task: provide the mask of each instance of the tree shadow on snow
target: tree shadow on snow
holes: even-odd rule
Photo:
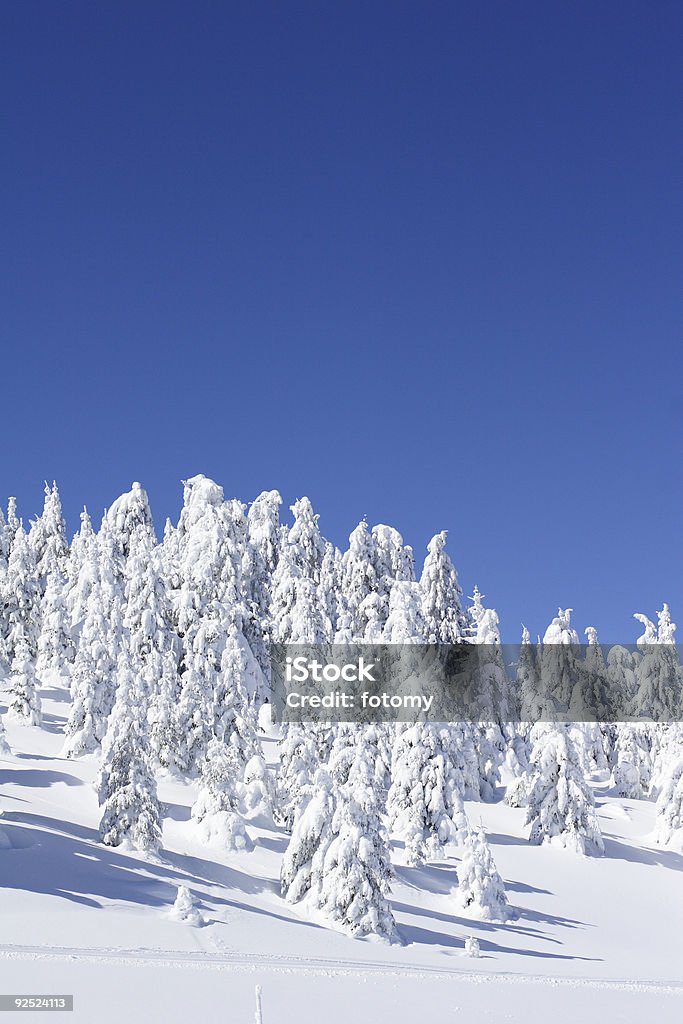
[[[603,833],[605,848],[605,857],[623,860],[628,862],[662,866],[678,871],[683,870],[683,855],[664,848],[655,849],[631,846]]]
[[[72,775],[51,769],[9,768],[11,769],[0,769],[0,785],[14,785],[22,787],[39,788],[48,788],[53,785],[62,783],[68,786],[79,786],[84,785],[83,781]]]

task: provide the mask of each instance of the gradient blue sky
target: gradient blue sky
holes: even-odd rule
[[[109,3],[24,1],[0,6],[0,75],[5,108],[0,173],[2,199],[1,348],[3,436],[0,452],[0,495],[16,494],[27,519],[41,509],[43,478],[57,478],[71,529],[84,502],[96,515],[136,478],[148,488],[159,529],[181,506],[180,478],[202,471],[245,501],[274,486],[290,501],[308,493],[327,536],[341,545],[360,517],[397,526],[421,559],[429,535],[444,527],[467,594],[476,582],[500,613],[505,639],[517,640],[521,621],[541,632],[559,604],[574,606],[577,627],[595,623],[606,641],[634,639],[639,630],[630,615],[668,600],[683,629],[681,556],[681,126],[683,8],[679,2],[371,2],[228,2],[124,0]]]

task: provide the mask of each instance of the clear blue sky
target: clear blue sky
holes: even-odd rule
[[[84,502],[96,515],[136,478],[148,488],[159,527],[180,509],[180,478],[202,471],[245,501],[274,486],[290,501],[308,493],[326,534],[340,546],[361,516],[398,527],[420,560],[429,535],[444,527],[467,594],[475,581],[500,612],[505,639],[517,640],[521,621],[541,632],[559,604],[574,606],[577,627],[595,623],[606,641],[634,639],[639,629],[630,615],[668,600],[683,629],[681,554],[681,150],[683,8],[679,2],[450,2],[119,0],[113,3],[24,1],[0,7],[0,73],[5,110],[0,169],[2,204],[2,420],[0,494],[16,493],[25,518],[41,509],[43,478],[57,478],[71,529]]]

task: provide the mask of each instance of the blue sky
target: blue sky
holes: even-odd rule
[[[500,613],[505,639],[516,641],[521,621],[541,632],[560,604],[574,606],[576,626],[597,625],[606,641],[635,639],[634,610],[653,612],[665,599],[683,621],[680,527],[681,357],[681,5],[669,2],[323,2],[21,2],[0,10],[0,74],[6,110],[0,173],[3,209],[0,283],[4,436],[0,452],[0,495],[16,494],[26,518],[41,509],[43,478],[57,478],[71,529],[84,501],[96,515],[136,478],[148,488],[159,527],[179,510],[182,478],[202,471],[244,500],[276,486],[287,502],[309,494],[326,535],[341,546],[360,517],[398,527],[421,559],[429,535],[444,527],[467,594],[476,582]]]

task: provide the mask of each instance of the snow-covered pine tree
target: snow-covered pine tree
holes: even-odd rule
[[[679,757],[670,761],[664,776],[665,780],[658,798],[656,806],[656,817],[653,838],[657,844],[670,847],[683,854],[683,758]]]
[[[423,612],[423,594],[420,584],[413,582],[397,581],[392,585],[389,595],[388,614],[382,635],[382,642],[390,644],[396,644],[425,643],[427,628]]]
[[[337,786],[325,768],[316,772],[309,799],[297,817],[281,870],[281,889],[283,897],[290,903],[305,901],[316,911],[345,931],[358,937],[373,934],[391,941],[397,939],[395,923],[386,895],[392,875],[388,851],[388,843],[379,812],[371,750],[360,730],[356,752],[349,769],[347,783]]]
[[[340,786],[330,828],[331,837],[322,859],[317,907],[325,917],[355,937],[374,935],[389,941],[398,941],[396,925],[387,896],[392,876],[388,840],[381,817],[376,784],[373,745],[367,742],[367,734],[361,728],[358,732],[347,782]]]
[[[124,612],[124,597],[120,582],[121,575],[113,537],[106,517],[95,543],[88,539],[77,581],[71,595],[74,621],[71,632],[76,638],[76,651],[71,672],[72,703],[65,731],[64,755],[71,758],[94,752],[104,740],[115,699],[118,674],[117,664],[125,643],[123,622]]]
[[[69,618],[65,596],[66,581],[54,556],[46,567],[46,587],[41,603],[41,625],[37,648],[36,673],[44,684],[49,678],[68,679],[74,652],[69,625]]]
[[[299,723],[288,723],[285,728],[279,746],[280,759],[276,777],[276,802],[274,808],[274,819],[287,830],[291,832],[298,814],[309,795],[311,786],[320,764],[315,733],[310,729]]]
[[[155,543],[154,527],[147,494],[139,482],[134,482],[130,491],[123,494],[113,502],[104,517],[111,532],[116,556],[121,560],[119,564],[124,565],[130,553],[133,537],[146,535],[151,544]]]
[[[140,851],[153,853],[159,849],[161,836],[160,813],[155,780],[149,763],[146,709],[143,692],[128,651],[124,647],[119,654],[116,670],[117,680],[115,704],[110,717],[103,745],[104,760],[98,778],[98,797],[102,810],[100,833],[103,844],[110,846],[131,846]]]
[[[646,726],[638,723],[618,723],[611,778],[616,796],[642,800],[648,796],[652,777],[652,760]]]
[[[269,681],[270,665],[268,645],[272,635],[271,609],[272,587],[272,578],[279,559],[281,540],[281,528],[279,520],[279,508],[282,502],[279,492],[275,490],[261,493],[252,503],[247,514],[247,528],[248,542],[243,559],[242,574],[245,610],[244,634],[267,680]]]
[[[427,547],[428,552],[420,580],[420,585],[423,593],[422,610],[425,623],[425,640],[429,643],[451,644],[464,642],[471,635],[471,624],[467,615],[461,607],[462,590],[458,582],[457,573],[450,558],[445,549],[447,532],[443,531],[433,537]]]
[[[13,659],[17,648],[26,643],[31,660],[35,660],[37,653],[38,638],[40,630],[40,594],[35,559],[23,527],[19,525],[13,539],[6,575],[2,583],[3,629],[8,659]]]
[[[182,748],[182,738],[178,733],[178,722],[177,709],[181,692],[181,685],[176,656],[173,649],[162,653],[154,652],[151,659],[160,661],[159,667],[153,667],[153,675],[157,682],[156,692],[152,696],[148,717],[149,727],[150,752],[154,764],[162,768],[172,770],[177,767],[177,751]]]
[[[520,720],[528,724],[542,719],[545,708],[545,703],[542,697],[540,682],[540,674],[536,661],[535,649],[531,643],[529,631],[524,625],[516,670],[517,699],[520,710]]]
[[[317,587],[317,598],[323,620],[323,630],[327,638],[335,638],[340,624],[341,590],[340,581],[342,569],[342,556],[339,550],[328,542],[325,546],[325,552],[321,567],[320,582]],[[342,639],[337,642],[347,642]]]
[[[407,863],[416,865],[443,856],[447,845],[460,839],[466,834],[468,827],[459,785],[459,775],[451,759],[452,738],[447,728],[427,723],[418,723],[398,730],[393,751],[390,788],[387,799],[387,810],[390,829],[405,843],[405,855]]]
[[[580,853],[604,854],[604,844],[596,814],[593,794],[585,779],[577,753],[566,726],[559,725],[536,727],[532,731],[535,741],[531,756],[531,772],[526,795],[526,823],[531,825],[529,840],[533,844],[550,843],[566,847]]]
[[[563,609],[558,607],[558,615],[553,618],[544,635],[539,658],[539,667],[543,692],[547,697],[552,717],[568,713],[574,690],[580,676],[579,642],[578,635],[571,625],[571,608]]]
[[[26,638],[22,637],[15,642],[15,651],[11,667],[11,673],[6,688],[9,699],[8,718],[23,724],[38,726],[42,723],[41,702],[37,690],[34,664]]]
[[[348,548],[341,557],[341,571],[340,588],[343,612],[345,619],[345,629],[349,632],[342,642],[349,642],[354,638],[363,639],[367,625],[367,618],[364,608],[364,601],[370,594],[378,592],[379,584],[375,563],[375,543],[364,518],[350,535]]]
[[[196,831],[203,842],[217,845],[227,851],[247,851],[253,849],[253,844],[245,829],[243,819],[239,813],[237,788],[241,769],[236,751],[219,739],[212,739],[207,746],[205,757],[201,765],[199,789],[191,814]]]
[[[62,508],[56,482],[50,487],[46,481],[43,513],[31,525],[28,535],[28,541],[33,551],[40,588],[42,592],[46,585],[48,570],[54,565],[63,572],[69,552],[66,534],[66,527],[62,512]]]
[[[483,827],[479,826],[470,829],[465,839],[463,853],[458,872],[458,886],[455,896],[456,906],[469,916],[486,921],[507,921],[515,916],[507,897],[503,881],[497,870]]]
[[[637,663],[635,670],[637,689],[632,702],[631,713],[636,718],[640,717],[650,719],[660,723],[679,720],[682,700],[680,665],[673,636],[676,626],[671,621],[667,604],[658,614],[659,630],[655,638],[652,623],[643,616],[634,616],[645,621],[645,635],[638,640],[639,649],[642,656]]]

